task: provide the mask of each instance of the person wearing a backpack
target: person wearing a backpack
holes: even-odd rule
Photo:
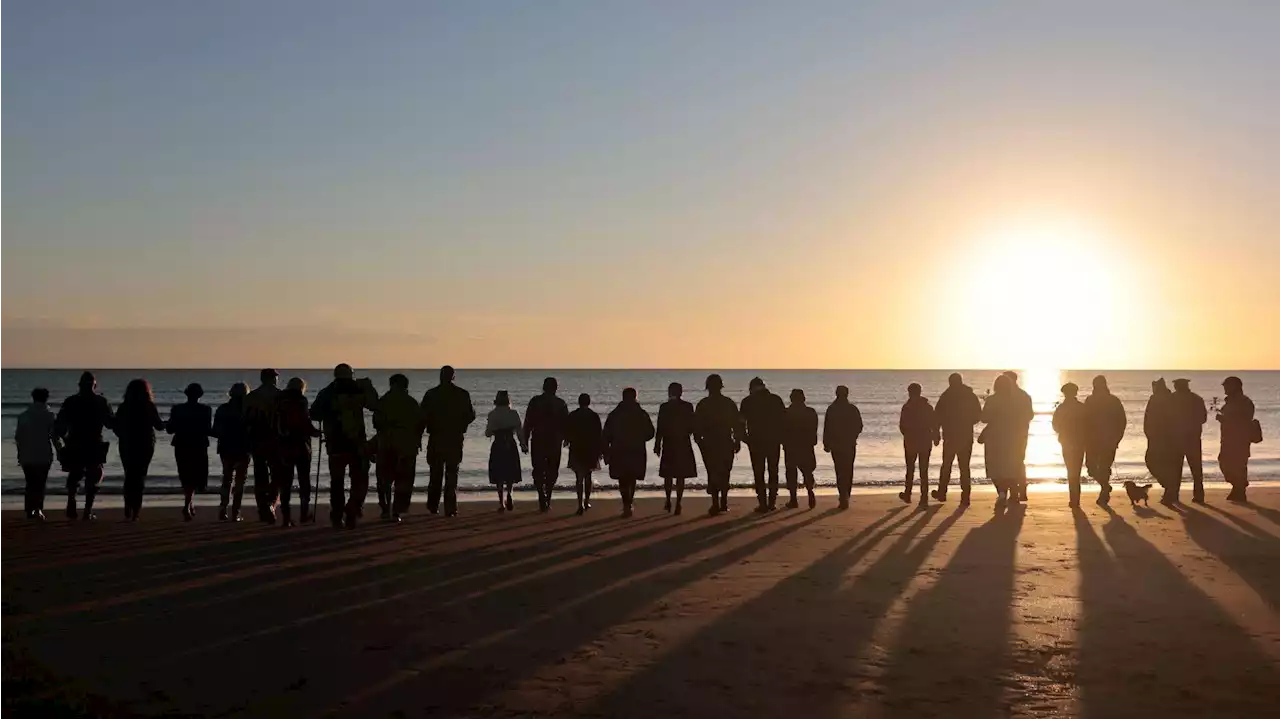
[[[1221,439],[1219,465],[1225,479],[1232,487],[1226,498],[1230,502],[1246,502],[1248,460],[1251,454],[1251,444],[1260,441],[1260,427],[1254,418],[1255,408],[1253,402],[1244,394],[1241,378],[1230,376],[1223,381],[1225,396],[1224,405],[1216,417],[1221,427]]]
[[[368,465],[366,459],[366,436],[364,411],[376,409],[377,397],[355,379],[350,365],[343,363],[335,367],[333,381],[319,392],[310,410],[311,419],[320,423],[327,448],[330,474],[330,519],[334,527],[354,528],[368,492]],[[345,480],[349,472],[351,480],[350,495],[345,497]]]

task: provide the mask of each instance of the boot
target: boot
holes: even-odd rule
[[[912,493],[908,491],[899,492],[898,496],[901,501],[909,504],[911,501]]]
[[[848,510],[849,508],[849,497],[840,497],[838,506],[841,511]]]
[[[65,512],[67,518],[73,520],[78,519],[78,512],[75,498],[71,496],[68,500]]]
[[[785,506],[785,508],[790,509],[795,509],[799,508],[799,503],[795,495],[793,494],[788,502]]]
[[[673,513],[676,517],[677,516],[681,515],[682,510],[681,503],[678,499],[675,505]]]
[[[946,494],[945,490],[935,489],[930,492],[931,497],[935,500],[942,502],[946,502]]]
[[[960,498],[959,503],[962,506],[968,506],[970,503],[970,493],[966,491],[963,491]]]
[[[814,509],[816,506],[816,498],[814,490],[810,489],[807,491],[808,497],[808,505],[809,509]]]

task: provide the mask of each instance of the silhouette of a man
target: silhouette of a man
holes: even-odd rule
[[[655,427],[647,411],[638,403],[636,389],[628,387],[623,390],[622,400],[609,414],[602,429],[603,456],[609,467],[610,477],[617,481],[623,505],[622,517],[631,517],[637,483],[645,477],[647,460],[646,443],[655,437]]]
[[[836,389],[836,397],[826,410],[823,428],[823,449],[832,456],[839,497],[839,509],[848,510],[856,458],[858,438],[864,427],[859,408],[848,401],[849,387],[840,384]]]
[[[1087,411],[1084,404],[1078,400],[1078,385],[1068,382],[1062,386],[1063,400],[1055,410],[1052,419],[1052,426],[1058,437],[1067,474],[1069,489],[1069,506],[1075,508],[1079,507],[1081,491],[1081,472],[1086,450],[1086,442],[1088,435],[1088,422]]]
[[[1144,434],[1148,443],[1145,459],[1146,464],[1151,474],[1164,489],[1159,503],[1174,507],[1179,501],[1181,474],[1181,457],[1177,434],[1176,419],[1172,394],[1162,378],[1151,383],[1152,393],[1144,412]]]
[[[942,435],[942,463],[938,486],[931,496],[940,501],[945,501],[950,480],[953,462],[958,464],[961,492],[960,502],[967,505],[970,501],[971,481],[971,460],[974,442],[974,426],[981,420],[982,406],[972,388],[964,384],[961,374],[953,372],[948,379],[949,387],[940,395],[935,408],[935,413]]]
[[[1251,444],[1260,440],[1260,428],[1254,420],[1255,404],[1244,394],[1242,382],[1239,377],[1229,376],[1223,382],[1225,397],[1223,406],[1217,416],[1221,429],[1219,464],[1225,479],[1232,487],[1227,497],[1228,501],[1243,503],[1247,502],[1248,471],[1248,461],[1251,455]]]
[[[1107,505],[1111,491],[1110,479],[1117,449],[1123,438],[1127,422],[1124,407],[1119,399],[1110,393],[1106,377],[1098,374],[1093,381],[1093,391],[1085,402],[1088,430],[1086,449],[1086,466],[1090,476],[1101,486],[1097,504]]]
[[[764,513],[775,509],[779,485],[779,465],[781,446],[786,424],[786,409],[780,397],[769,391],[761,378],[757,377],[749,382],[749,395],[742,400],[740,410],[743,422],[744,440],[748,447],[753,470],[755,490],[758,502],[757,513]],[[768,473],[768,485],[765,481],[766,468]]]
[[[663,478],[665,499],[664,509],[668,512],[673,512],[672,493],[674,487],[676,495],[674,514],[682,514],[682,501],[686,479],[697,476],[693,445],[693,439],[695,419],[695,409],[692,404],[682,399],[683,387],[679,382],[672,382],[668,388],[668,400],[659,407],[653,452],[660,457],[659,476]]]
[[[417,455],[421,448],[422,428],[419,403],[409,395],[409,379],[405,375],[397,373],[390,377],[390,390],[378,400],[373,417],[374,427],[377,433],[377,459],[376,466],[379,500],[383,519],[400,523],[402,515],[408,512],[415,480]]]
[[[1035,413],[1033,401],[1029,394],[1018,385],[1019,379],[1017,372],[1007,371],[1002,374],[1009,379],[1013,405],[1016,407],[1017,415],[1015,426],[1017,430],[1016,445],[1016,455],[1018,474],[1014,495],[1016,501],[1027,502],[1027,480],[1025,460],[1027,446],[1029,440],[1030,424],[1033,420]]]
[[[254,492],[260,522],[275,523],[278,492],[276,485],[281,479],[278,409],[279,390],[277,386],[278,372],[270,367],[260,370],[260,385],[247,394],[244,402],[246,424],[249,438],[252,462]]]
[[[81,481],[85,484],[84,520],[96,519],[92,510],[96,494],[103,477],[103,466],[106,460],[107,446],[103,439],[103,430],[113,426],[113,413],[109,402],[97,392],[96,378],[89,372],[84,372],[79,379],[79,391],[63,401],[55,419],[55,435],[63,443],[62,464],[67,473],[67,501],[66,514],[69,519],[77,518],[76,494]]]
[[[1172,405],[1175,415],[1178,473],[1181,474],[1181,466],[1184,459],[1189,468],[1193,483],[1193,502],[1203,504],[1205,500],[1203,481],[1203,457],[1202,436],[1203,426],[1207,420],[1207,410],[1203,398],[1191,391],[1188,379],[1175,379]]]
[[[428,496],[427,500],[428,510],[434,514],[438,512],[442,491],[444,496],[444,506],[447,517],[456,515],[456,494],[459,466],[462,459],[465,434],[476,414],[468,391],[455,385],[455,369],[447,365],[440,369],[440,383],[424,394],[420,407],[422,415],[422,428],[428,435],[426,458],[429,470]]]
[[[921,490],[919,504],[926,507],[928,503],[928,469],[932,447],[940,442],[938,427],[933,408],[927,399],[922,396],[922,387],[917,383],[912,383],[908,385],[908,399],[901,409],[899,427],[903,440],[906,470],[904,491],[899,494],[901,500],[909,503],[912,497],[915,469],[919,468]]]
[[[814,473],[816,469],[815,447],[816,447],[819,421],[816,411],[806,404],[806,396],[802,389],[792,389],[790,396],[791,405],[786,409],[786,429],[784,439],[786,481],[790,497],[786,507],[794,509],[799,507],[797,495],[799,476],[803,476],[808,498],[808,506],[812,510],[816,505]]]
[[[310,418],[320,423],[327,448],[330,477],[330,519],[334,527],[355,528],[366,498],[369,484],[366,433],[364,411],[376,409],[378,398],[370,386],[355,379],[350,365],[343,363],[335,367],[333,381],[319,392],[310,409]],[[345,484],[348,471],[351,479],[349,497],[345,497]]]
[[[524,434],[527,443],[522,449],[531,454],[532,476],[539,498],[539,507],[542,512],[548,511],[561,463],[562,448],[569,413],[566,403],[556,395],[558,384],[555,378],[547,377],[543,383],[543,392],[531,399],[526,412],[524,423]]]
[[[709,395],[699,401],[695,409],[694,437],[700,449],[708,477],[707,489],[711,497],[710,516],[729,511],[728,494],[734,455],[740,451],[742,434],[740,415],[736,404],[722,393],[723,381],[719,374],[712,374],[707,377],[705,386]]]

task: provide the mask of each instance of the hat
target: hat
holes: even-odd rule
[[[1183,378],[1173,379],[1173,386],[1178,387],[1184,388],[1189,387],[1189,379]]]
[[[260,371],[260,379],[264,381],[268,380],[270,378],[275,378],[279,377],[279,373],[275,369],[271,368],[265,368]]]

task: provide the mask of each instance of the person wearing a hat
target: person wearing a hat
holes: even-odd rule
[[[1052,418],[1052,426],[1058,437],[1067,474],[1069,494],[1069,507],[1079,508],[1081,490],[1081,472],[1085,454],[1085,445],[1088,429],[1088,422],[1084,404],[1077,399],[1078,387],[1075,383],[1068,382],[1061,387],[1063,400],[1054,411]]]
[[[1123,438],[1127,424],[1127,418],[1122,402],[1110,392],[1106,377],[1098,374],[1093,381],[1093,393],[1084,401],[1089,430],[1086,446],[1086,465],[1089,475],[1101,486],[1097,504],[1108,505],[1111,490],[1110,482],[1117,449]]]
[[[779,484],[779,462],[786,423],[786,408],[781,398],[769,391],[761,378],[755,377],[749,382],[749,395],[742,400],[740,408],[743,430],[743,438],[748,447],[752,465],[755,490],[758,502],[757,514],[775,510]],[[766,469],[768,473],[768,482],[766,486]]]
[[[814,472],[816,468],[816,460],[815,451],[819,422],[816,410],[806,404],[806,397],[803,389],[795,388],[790,393],[790,404],[786,410],[786,428],[784,437],[785,467],[786,480],[789,496],[788,508],[798,508],[798,480],[803,476],[808,498],[808,505],[811,510],[816,507]]]
[[[320,423],[327,449],[330,474],[330,519],[335,529],[344,525],[350,529],[355,527],[368,492],[368,473],[365,410],[375,410],[379,398],[366,382],[356,381],[350,365],[343,363],[334,367],[334,381],[319,391],[310,410],[310,418]],[[346,477],[349,472],[351,481],[349,498],[345,490]]]
[[[112,427],[114,416],[110,403],[97,392],[96,377],[87,371],[80,376],[78,392],[64,400],[55,419],[55,438],[65,443],[59,460],[67,474],[67,517],[74,520],[77,516],[76,495],[82,480],[85,486],[84,520],[93,520],[95,516],[92,511],[95,496],[103,477],[103,469],[108,449],[103,437],[104,429]]]
[[[1148,444],[1144,459],[1149,472],[1164,489],[1159,503],[1172,507],[1179,503],[1181,468],[1173,397],[1163,378],[1151,382],[1152,392],[1145,409],[1143,427]]]
[[[839,496],[839,508],[843,510],[848,509],[851,492],[858,438],[865,427],[859,409],[848,400],[849,388],[842,384],[835,388],[835,399],[827,408],[824,419],[822,441],[824,451],[831,454]]]
[[[707,377],[705,385],[709,395],[700,400],[695,409],[694,438],[699,447],[707,473],[707,490],[711,497],[710,516],[729,511],[728,496],[730,477],[735,455],[741,448],[742,429],[738,408],[734,401],[722,394],[723,381],[719,374],[712,374]]]
[[[278,372],[270,367],[260,370],[260,385],[249,393],[245,400],[246,423],[249,434],[253,473],[254,492],[260,521],[267,523],[275,523],[278,492],[277,484],[281,476],[280,460],[278,405]]]
[[[1190,390],[1188,379],[1174,379],[1173,401],[1172,405],[1175,416],[1178,473],[1181,474],[1181,466],[1184,460],[1188,466],[1192,477],[1193,485],[1192,501],[1202,505],[1205,500],[1203,483],[1202,442],[1202,429],[1207,420],[1207,410],[1203,398]]]
[[[213,415],[211,408],[199,402],[203,394],[202,385],[192,382],[183,390],[188,402],[173,406],[165,426],[167,433],[171,435],[178,475],[184,496],[183,517],[187,522],[194,518],[194,494],[207,486],[209,470],[208,451]]]
[[[1253,402],[1244,394],[1242,382],[1239,377],[1229,376],[1223,382],[1225,397],[1223,406],[1216,418],[1221,427],[1221,437],[1219,465],[1225,479],[1232,487],[1227,497],[1227,501],[1246,502],[1248,460],[1251,454],[1251,446],[1258,431],[1254,418],[1255,408]]]

